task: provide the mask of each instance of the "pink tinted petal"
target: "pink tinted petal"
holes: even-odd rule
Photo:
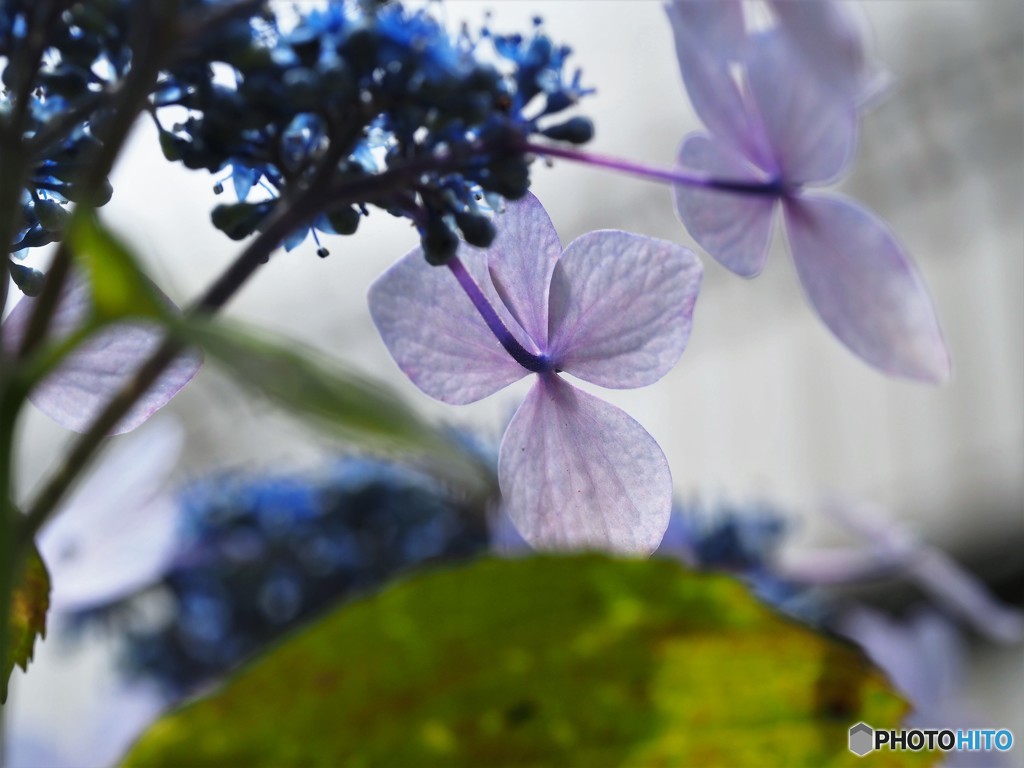
[[[775,163],[785,180],[792,183],[825,182],[837,177],[852,159],[856,142],[857,113],[854,104],[841,93],[826,86],[785,41],[779,33],[763,33],[757,37],[750,49],[747,64],[747,74],[751,95],[760,113]]]
[[[405,256],[379,277],[370,288],[368,298],[371,316],[388,350],[404,373],[427,395],[451,404],[465,404],[484,398],[526,375],[527,371],[512,359],[492,333],[448,268],[427,265],[420,248]],[[516,333],[515,322],[501,304],[490,282],[483,256],[463,246],[458,255],[512,332]]]
[[[776,199],[770,196],[746,195],[681,185],[675,185],[673,189],[677,213],[689,233],[707,252],[731,271],[745,277],[756,276],[764,266],[772,236]],[[695,133],[685,137],[679,153],[679,165],[710,173],[721,179],[765,181],[765,176],[737,154],[707,134]]]
[[[709,23],[718,17],[706,7],[710,4],[701,0],[677,0],[664,5],[672,27],[681,74],[693,108],[712,134],[751,161],[766,168],[771,156],[766,139],[757,123],[752,120],[748,104],[744,101],[737,83],[730,72],[728,59],[711,44],[713,38],[722,31],[722,26]]]
[[[701,282],[702,266],[694,253],[675,244],[625,232],[608,230],[587,233],[571,243],[556,265],[551,284],[551,344],[549,353],[558,368],[581,378],[609,388],[631,388],[649,385],[664,376],[677,362],[689,339],[693,309]]]
[[[505,212],[497,215],[494,221],[497,231],[495,239],[486,252],[487,262],[492,280],[504,303],[539,348],[546,347],[548,324],[548,292],[551,273],[562,249],[557,233],[546,211],[535,196],[529,194],[520,201],[509,202]]]
[[[781,31],[790,46],[803,60],[805,65],[829,88],[841,93],[844,97],[861,106],[873,101],[879,94],[888,78],[869,59],[865,45],[866,29],[862,19],[858,18],[857,7],[850,3],[827,0],[796,2],[789,0],[769,0]]]
[[[799,277],[807,295],[822,320],[843,343],[870,364],[890,374],[936,383],[947,380],[950,370],[949,357],[928,292],[910,258],[881,219],[851,201],[837,196],[805,195],[787,200],[784,207],[787,234]]]
[[[647,555],[657,547],[668,524],[672,500],[672,483],[668,464],[659,446],[643,427],[619,409],[549,374],[541,377],[513,417],[502,442],[499,459],[499,479],[505,509],[527,542],[540,549],[606,549]]]
[[[85,431],[115,393],[125,386],[145,360],[154,352],[163,340],[162,329],[150,323],[133,321],[114,324],[91,336],[62,362],[60,366],[31,391],[29,399],[42,411],[66,428],[77,431]],[[197,374],[203,358],[199,352],[189,352],[176,359],[110,433],[119,434],[135,429],[171,400]],[[82,279],[72,279],[58,305],[52,320],[50,338],[64,338],[84,322],[91,306],[88,284]],[[36,299],[26,298],[17,305],[4,324],[4,345],[16,350],[27,326]],[[166,304],[173,306],[169,298],[163,296]]]

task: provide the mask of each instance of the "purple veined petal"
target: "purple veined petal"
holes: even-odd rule
[[[673,192],[677,214],[689,233],[705,251],[731,271],[745,277],[757,276],[763,268],[772,238],[777,201],[774,197],[762,195],[747,195],[675,184]],[[687,168],[710,173],[719,178],[733,180],[766,181],[765,175],[726,146],[705,133],[693,133],[685,138],[679,152],[679,164]]]
[[[84,432],[105,407],[111,397],[126,385],[146,359],[154,353],[164,338],[162,330],[154,324],[145,321],[118,322],[95,333],[65,358],[59,366],[30,392],[29,399],[41,411],[68,429]],[[176,358],[155,383],[133,406],[109,434],[122,434],[138,427],[164,406],[195,376],[202,364],[202,355],[198,352],[189,352]],[[51,338],[63,338],[84,322],[91,305],[88,283],[79,278],[70,279],[51,321]],[[25,298],[18,304],[4,323],[3,342],[8,349],[16,349],[27,327],[35,299]],[[168,297],[159,294],[168,306],[174,306]]]
[[[865,361],[888,374],[939,384],[949,378],[950,359],[930,298],[918,271],[882,219],[850,200],[837,196],[814,194],[788,198],[784,204],[786,230],[795,265],[805,293],[821,319],[842,342]]]
[[[841,92],[828,88],[791,48],[779,33],[771,31],[760,34],[751,42],[746,70],[751,97],[756,104],[774,160],[784,180],[792,184],[825,183],[838,177],[851,161],[855,151],[857,134],[857,113],[853,102]]]
[[[700,0],[677,0],[666,3],[665,9],[672,27],[681,74],[693,108],[712,134],[754,163],[770,173],[775,170],[767,138],[754,119],[736,81],[731,74],[729,61],[711,46],[704,34],[720,34],[723,27],[716,25],[712,31],[706,30],[709,20],[717,17],[706,8],[711,4]]]
[[[184,442],[184,431],[177,422],[156,420],[150,429],[117,440],[94,472],[90,473],[57,515],[39,534],[38,545],[52,580],[51,605],[56,610],[80,610],[110,602],[148,586],[161,576],[174,553],[177,537],[178,508],[172,498],[160,494],[181,453]]]
[[[448,269],[427,265],[421,249],[415,249],[383,273],[370,287],[368,299],[371,316],[388,350],[403,372],[426,394],[449,404],[466,404],[487,397],[526,375],[528,371],[513,360],[494,335]],[[490,281],[483,253],[462,245],[458,255],[510,330],[523,343],[526,335],[505,308]]]
[[[854,4],[835,0],[821,0],[798,2],[790,0],[769,0],[780,31],[794,51],[802,58],[805,65],[829,88],[837,91],[862,108],[874,103],[884,90],[889,77],[870,60],[866,47],[866,25]]]
[[[503,302],[540,350],[546,347],[548,327],[548,293],[552,270],[562,251],[557,233],[546,211],[536,197],[529,193],[522,200],[507,203],[506,212],[497,215],[494,221],[497,231],[494,241],[485,252],[491,279]]]
[[[666,374],[680,358],[689,338],[693,312],[704,269],[695,255],[687,249],[669,242],[620,231],[605,230],[588,233],[573,241],[556,264],[551,283],[550,354],[558,368],[587,381],[609,388],[632,388],[650,385]]]
[[[657,547],[668,525],[672,502],[672,482],[667,460],[656,442],[641,425],[619,409],[567,383],[554,374],[541,375],[511,421],[502,441],[499,459],[499,480],[505,509],[524,538],[538,549],[598,549],[648,555]]]

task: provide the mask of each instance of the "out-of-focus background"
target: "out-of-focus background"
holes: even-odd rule
[[[677,369],[656,385],[639,391],[601,393],[636,417],[665,448],[680,496],[770,499],[800,521],[794,549],[856,540],[820,513],[820,498],[827,493],[872,500],[927,541],[942,547],[1019,605],[1024,585],[1024,177],[1024,11],[1017,0],[890,0],[863,3],[878,57],[894,77],[890,96],[863,119],[859,158],[839,190],[863,201],[887,220],[913,254],[934,297],[954,362],[953,381],[939,389],[889,379],[862,363],[831,337],[803,299],[788,256],[779,242],[763,275],[743,281],[705,257],[706,275],[689,347]],[[572,45],[586,83],[598,89],[582,106],[598,127],[593,151],[669,166],[683,134],[699,127],[680,83],[669,26],[657,1],[537,2],[450,2],[443,10],[451,22],[479,26],[488,10],[493,30],[523,30],[539,12],[552,38]],[[431,401],[402,376],[375,332],[366,309],[365,289],[382,270],[416,244],[408,224],[375,211],[353,238],[327,238],[330,258],[317,259],[312,242],[273,259],[230,306],[228,314],[286,333],[387,381],[426,413],[477,429],[497,440],[525,388],[523,382],[481,403],[454,409]],[[214,178],[164,162],[149,124],[141,125],[112,179],[116,193],[103,216],[142,252],[155,279],[181,304],[196,296],[238,249],[209,223]],[[339,447],[256,401],[242,397],[209,365],[167,410],[184,420],[188,434],[181,480],[226,466],[295,467],[312,464]],[[593,228],[622,228],[696,247],[674,215],[669,188],[559,161],[554,168],[534,167],[534,190],[547,208],[564,243]],[[70,719],[86,699],[85,688],[102,667],[98,651],[83,668],[60,667],[46,646],[37,670],[14,676],[18,718]],[[1019,648],[976,655],[966,695],[992,726],[1009,726],[1024,740],[1024,669]],[[59,454],[66,435],[36,413],[26,421],[19,481],[28,489]]]

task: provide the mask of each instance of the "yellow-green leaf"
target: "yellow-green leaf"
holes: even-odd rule
[[[450,463],[466,463],[467,457],[446,437],[413,410],[385,384],[352,370],[293,340],[280,338],[234,323],[214,322],[204,318],[183,318],[178,322],[176,332],[183,341],[199,346],[244,387],[254,390],[289,411],[306,417],[346,438],[374,446],[428,453]]]
[[[159,721],[129,753],[128,766],[349,766],[813,766],[860,765],[847,748],[847,728],[861,719],[877,727],[896,727],[906,707],[855,650],[772,613],[731,578],[689,573],[669,561],[617,561],[598,556],[487,561],[411,579],[360,603],[352,604],[296,636],[237,675],[217,693]],[[892,754],[879,764],[920,763],[919,755]],[[847,689],[845,696],[827,695],[838,679]]]
[[[154,291],[151,283],[142,272],[130,250],[90,213],[83,211],[73,215],[67,237],[73,256],[90,283],[94,307],[98,321],[109,321],[127,317],[163,318],[166,308]]]
[[[46,623],[46,616],[49,605],[50,582],[45,566],[36,549],[32,547],[26,558],[12,596],[7,656],[5,660],[3,686],[5,692],[7,683],[16,665],[26,670],[32,657],[37,636],[45,637]]]

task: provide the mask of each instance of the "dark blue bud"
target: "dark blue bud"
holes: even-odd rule
[[[34,210],[37,218],[41,226],[50,231],[59,233],[63,231],[67,224],[70,215],[64,207],[58,203],[51,200],[42,199],[44,200],[37,200],[34,204]]]
[[[459,239],[446,222],[439,216],[432,216],[428,219],[421,236],[421,243],[424,253],[427,262],[433,266],[440,266],[448,263],[456,253],[459,245]]]
[[[341,235],[350,235],[355,233],[360,222],[361,217],[359,212],[355,209],[351,207],[346,208],[329,213],[327,217],[330,224],[335,233]]]
[[[455,213],[454,217],[466,243],[479,248],[486,248],[490,246],[496,234],[495,226],[488,217],[482,214],[466,212]]]
[[[590,119],[583,117],[575,117],[563,123],[546,128],[541,131],[542,135],[555,140],[569,142],[575,144],[582,144],[591,140],[594,135],[594,125]]]
[[[42,289],[45,281],[45,276],[39,271],[21,264],[13,262],[9,262],[9,269],[11,277],[17,286],[26,296],[33,297],[38,296]]]
[[[236,240],[242,239],[253,233],[270,210],[270,204],[266,202],[261,203],[241,203],[225,205],[219,205],[214,208],[211,215],[212,223],[230,238]]]

